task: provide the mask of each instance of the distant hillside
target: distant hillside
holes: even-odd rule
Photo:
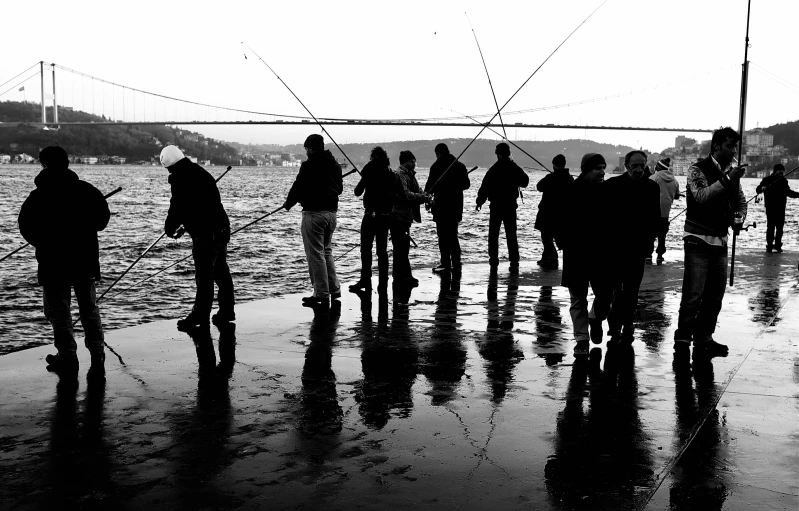
[[[566,157],[568,166],[573,169],[578,169],[581,158],[586,152],[597,152],[605,157],[609,171],[618,164],[618,156],[622,156],[633,149],[627,146],[619,146],[599,143],[588,140],[534,141],[513,141],[549,168],[551,168],[551,158],[560,153]],[[429,167],[435,160],[434,147],[440,142],[446,143],[453,154],[457,155],[468,145],[471,139],[421,140],[362,144],[342,144],[341,147],[354,163],[360,167],[368,161],[371,149],[378,145],[386,150],[394,167],[399,164],[398,157],[401,150],[409,150],[416,156],[418,166]],[[496,140],[477,139],[461,159],[468,167],[477,166],[488,167],[496,161],[495,151]],[[529,167],[539,167],[536,163],[515,147],[511,146],[514,160],[522,166]],[[301,144],[283,146],[280,150],[287,153],[304,154],[304,150]],[[259,149],[275,151],[274,146],[247,146],[248,150],[255,151]],[[335,147],[329,144],[327,146],[339,160],[344,158]]]
[[[788,148],[788,154],[795,155],[799,154],[799,120],[782,124],[778,124],[765,128],[765,131],[774,135],[774,145],[782,145]]]
[[[12,154],[25,153],[36,157],[42,148],[57,143],[72,155],[113,156],[125,156],[129,161],[148,160],[159,154],[164,145],[173,144],[179,146],[186,154],[218,164],[238,163],[238,151],[225,143],[204,137],[203,135],[180,129],[159,125],[104,126],[63,126],[57,130],[44,130],[39,126],[16,122],[20,120],[32,123],[40,122],[41,112],[39,104],[6,101],[0,103],[0,153]],[[59,122],[107,122],[107,118],[59,107]],[[52,107],[47,107],[47,119],[53,119]]]

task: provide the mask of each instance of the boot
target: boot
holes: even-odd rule
[[[89,370],[87,374],[87,379],[92,380],[100,381],[105,379],[105,369],[104,365],[105,359],[105,355],[103,351],[98,353],[91,353],[91,365]]]

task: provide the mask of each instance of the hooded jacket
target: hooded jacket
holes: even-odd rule
[[[397,193],[397,187],[401,186],[398,182],[398,176],[391,168],[388,161],[371,160],[361,169],[361,179],[353,191],[356,196],[364,195],[363,202],[365,211],[371,213],[391,213]]]
[[[434,202],[431,210],[434,221],[453,221],[458,222],[462,221],[463,205],[463,191],[470,187],[470,181],[466,167],[462,162],[456,160],[455,156],[450,153],[439,158],[431,165],[429,174],[424,191],[428,194],[433,187]]]
[[[538,211],[535,222],[534,228],[543,232],[552,232],[557,226],[558,206],[569,183],[574,182],[574,177],[570,175],[568,168],[563,168],[545,176],[537,183],[536,189],[543,194],[538,206]]]
[[[303,211],[338,211],[338,198],[343,190],[343,181],[341,167],[328,149],[322,152],[316,152],[309,155],[308,159],[301,164],[299,172],[287,196],[284,206],[287,210],[299,203],[303,207]]]
[[[30,194],[23,204],[18,218],[20,233],[36,250],[38,265],[38,277],[40,285],[61,284],[71,284],[100,278],[98,231],[105,229],[111,217],[107,202],[102,193],[90,183],[80,180],[74,171],[67,169],[48,168],[41,171],[34,180],[36,187]]]
[[[213,235],[230,227],[229,219],[222,204],[220,195],[214,177],[203,168],[187,158],[183,158],[169,168],[170,172],[169,179],[172,194],[168,214],[163,228],[168,236],[173,236],[181,223],[192,237],[197,237]]]
[[[492,208],[505,208],[516,209],[517,205],[516,200],[519,196],[519,187],[526,187],[529,182],[529,177],[511,158],[502,158],[492,165],[485,175],[478,191],[477,200],[477,205],[482,206],[486,200],[490,200]]]
[[[654,182],[660,187],[660,212],[662,218],[668,218],[672,204],[675,199],[679,198],[680,194],[679,184],[676,180],[670,168],[657,171],[657,172],[648,178]]]
[[[397,192],[393,210],[393,214],[399,221],[411,224],[415,221],[421,223],[420,204],[425,202],[426,198],[425,194],[421,193],[417,179],[415,170],[411,170],[400,164],[396,171],[396,174],[402,190]]]

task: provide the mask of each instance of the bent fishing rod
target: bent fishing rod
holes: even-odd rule
[[[12,256],[30,245],[30,243],[26,243],[11,252],[0,258],[0,262]],[[119,187],[114,190],[105,195],[104,194],[104,199],[107,199],[114,195],[122,190],[122,187]]]
[[[166,236],[166,232],[164,232],[143,251],[131,265],[118,277],[114,281],[109,287],[105,289],[101,295],[97,298],[96,303],[100,301],[135,265],[162,239]],[[228,166],[224,173],[215,179],[215,183],[219,182],[232,168],[232,166]],[[80,315],[73,324],[73,328],[75,326],[80,318]]]
[[[322,124],[312,113],[294,92],[276,72],[248,45],[243,41],[240,43],[247,48],[263,63],[290,92],[306,111],[314,120],[344,156],[356,172],[360,173],[356,165],[352,161]],[[246,53],[244,58],[247,59]]]
[[[608,0],[604,0],[601,4],[572,31],[549,55],[498,110],[489,120],[487,124],[489,125],[499,114],[515,97],[550,59],[573,35],[576,31],[590,19]],[[437,185],[448,171],[454,165],[485,130],[485,124],[477,134],[456,158],[447,168],[429,190],[431,194]]]

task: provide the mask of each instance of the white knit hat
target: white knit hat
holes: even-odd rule
[[[161,164],[165,167],[169,167],[173,165],[185,157],[178,147],[173,145],[170,145],[163,148],[160,154],[160,160]]]

